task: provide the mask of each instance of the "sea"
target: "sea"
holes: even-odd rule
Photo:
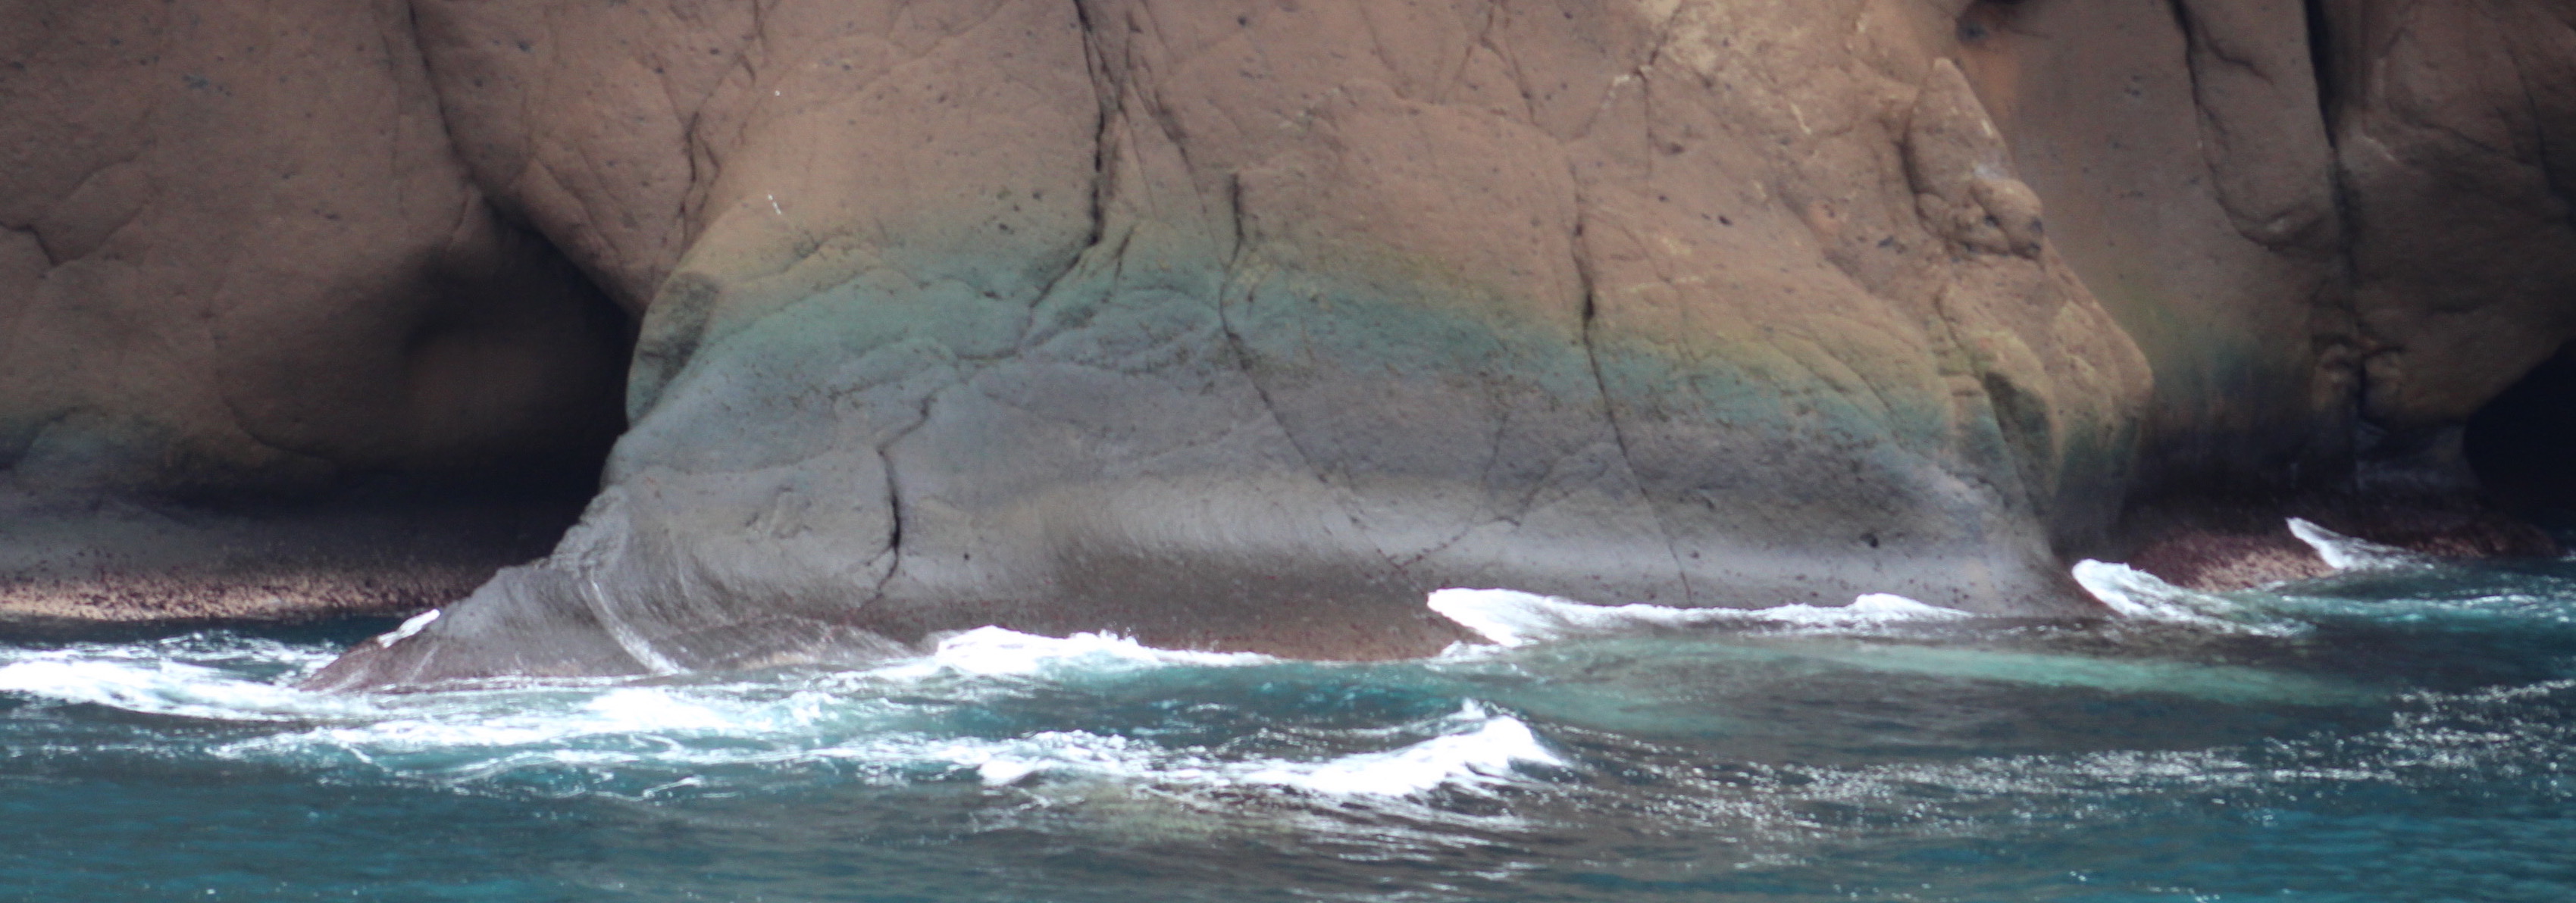
[[[296,685],[351,643],[406,641],[396,621],[96,633],[0,632],[0,900],[49,901],[1450,901],[2576,901],[2576,561],[2444,563],[2360,555],[2335,577],[2222,594],[2191,593],[2115,564],[2079,564],[2075,576],[2120,615],[2061,621],[1973,617],[1882,594],[1841,606],[1689,611],[1464,586],[1424,602],[1490,640],[1420,660],[1342,663],[1149,648],[1112,634],[1046,638],[990,627],[937,638],[916,656],[873,666],[495,683],[380,693],[311,693]]]

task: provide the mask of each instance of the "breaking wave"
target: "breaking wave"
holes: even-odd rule
[[[2368,541],[2336,532],[2304,519],[2293,517],[2287,519],[2286,526],[2293,536],[2309,546],[2328,566],[2340,571],[2429,566],[2438,562],[2434,557],[2396,547]]]
[[[1371,726],[1370,747],[1330,756],[1232,756],[1200,746],[1171,746],[1130,732],[1060,729],[985,736],[956,724],[983,700],[1043,697],[1064,683],[1157,669],[1221,669],[1286,664],[1266,656],[1165,650],[1098,633],[1052,638],[987,627],[940,639],[930,655],[860,671],[797,671],[639,681],[557,680],[431,693],[347,694],[298,690],[292,684],[330,660],[333,647],[253,640],[73,646],[0,655],[0,693],[21,694],[51,705],[93,705],[144,715],[271,726],[274,730],[205,746],[205,755],[234,761],[324,765],[443,785],[645,797],[767,782],[801,768],[883,782],[974,779],[995,787],[1080,779],[1199,789],[1265,788],[1331,797],[1380,798],[1491,788],[1515,780],[1516,767],[1565,765],[1525,723],[1474,699],[1457,699],[1453,708],[1398,724]]]
[[[2435,898],[2559,900],[2576,889],[2562,856],[2576,828],[2576,565],[2356,569],[2331,579],[2216,595],[2183,590],[2121,565],[2085,562],[2075,574],[2113,616],[2065,622],[1983,617],[1892,596],[1750,610],[1595,605],[1504,589],[1442,589],[1426,603],[1489,642],[1424,660],[1350,664],[1152,648],[1115,635],[1036,636],[990,627],[932,638],[918,656],[871,667],[524,682],[415,693],[318,693],[295,688],[352,640],[212,631],[155,639],[0,645],[0,778],[34,819],[0,823],[0,874],[56,899],[365,898],[398,873],[427,900],[463,865],[413,841],[424,830],[484,861],[600,861],[605,871],[523,870],[490,899],[843,899],[859,872],[870,893],[919,899],[1238,900],[1257,887],[1310,899],[1431,900],[1788,898],[2124,900],[2310,892],[2364,898],[2395,885]],[[206,884],[201,839],[237,822],[239,850],[296,849],[268,883]],[[196,833],[140,844],[176,823]]]
[[[1898,624],[1953,621],[1971,617],[1965,612],[1940,608],[1892,594],[1864,594],[1847,606],[1830,607],[1796,604],[1762,609],[1680,608],[1638,604],[1605,606],[1514,590],[1450,588],[1431,592],[1427,604],[1434,611],[1500,646],[1512,647],[1585,636],[1604,636],[1672,628],[1721,628],[1809,632],[1864,631]]]

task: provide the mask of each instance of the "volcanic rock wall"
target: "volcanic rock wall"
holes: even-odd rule
[[[1880,589],[1987,611],[2064,610],[2054,539],[2107,525],[2147,374],[2127,340],[2047,247],[2038,204],[1964,77],[1940,56],[1949,13],[1847,2],[1827,7],[949,2],[873,6],[785,2],[740,19],[640,19],[617,7],[553,7],[508,19],[468,5],[422,7],[431,68],[486,104],[548,115],[476,117],[458,136],[489,181],[529,186],[533,213],[613,285],[654,285],[627,399],[633,422],[587,519],[548,562],[504,575],[421,637],[349,665],[374,681],[521,671],[659,670],[878,653],[887,641],[991,622],[1038,630],[1119,629],[1156,643],[1322,655],[1424,654],[1457,637],[1419,604],[1438,585],[1502,584],[1587,598],[1699,605],[1835,602]],[[680,166],[701,174],[674,206],[690,239],[676,262],[660,264],[671,226],[606,224],[572,187]],[[567,48],[605,48],[590,68],[635,79],[554,74]],[[534,648],[516,639],[534,631],[596,639]]]
[[[2331,0],[2326,66],[2339,90],[2328,108],[2351,226],[2352,297],[2364,355],[2362,408],[2382,457],[2415,462],[2456,483],[2465,479],[2457,460],[2460,423],[2576,336],[2576,3],[2514,0],[2451,4],[2401,4]]]
[[[2292,470],[2349,454],[2355,346],[2346,294],[2334,156],[2322,119],[2303,8],[2296,2],[1977,3],[1961,18],[1961,63],[1975,78],[2034,188],[2050,202],[2051,238],[2153,363],[2157,390],[2144,418],[2143,481],[2162,485],[2260,485],[2293,479]]]
[[[467,588],[529,546],[521,531],[561,523],[558,504],[519,498],[459,505],[455,486],[591,462],[619,427],[615,406],[628,326],[544,240],[505,217],[459,162],[402,3],[0,3],[0,523],[0,610],[77,617],[248,615],[418,606]],[[369,503],[371,497],[403,497],[400,512]]]
[[[607,310],[636,321],[622,436],[588,512],[546,561],[506,571],[415,638],[344,660],[334,679],[361,683],[528,672],[613,673],[869,656],[944,628],[1119,629],[1156,643],[1338,656],[1420,654],[1456,636],[1419,603],[1437,585],[1505,585],[1605,602],[1759,606],[1888,591],[1977,611],[2075,613],[2064,557],[2120,545],[2123,500],[2374,478],[2465,493],[2456,426],[2567,338],[2566,114],[2569,4],[2247,0],[1947,2],[1006,0],[546,3],[16,4],[0,75],[10,166],[0,178],[0,309],[26,323],[0,357],[0,440],[16,486],[70,498],[337,486],[355,475],[490,472],[580,447],[623,339]]]
[[[2555,477],[2576,427],[2576,392],[2533,386],[2490,416],[2482,473],[2463,454],[2463,423],[2569,341],[2576,289],[2564,152],[2550,137],[2576,121],[2567,68],[2576,64],[2576,4],[2550,2],[2396,3],[2259,3],[2180,0],[2168,3],[1978,3],[1962,19],[1962,61],[2012,141],[2016,161],[2051,207],[2052,238],[2150,359],[2156,378],[2128,520],[2111,550],[2181,583],[2219,588],[2324,573],[2325,565],[2279,526],[2289,512],[2437,554],[2537,554],[2555,549],[2537,530],[2494,515],[2490,504],[2530,513],[2576,507],[2576,484]]]

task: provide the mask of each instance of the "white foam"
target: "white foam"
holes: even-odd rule
[[[947,637],[929,657],[864,671],[767,674],[745,681],[533,681],[469,690],[392,694],[317,693],[295,689],[292,678],[330,653],[319,649],[206,650],[222,667],[172,659],[168,649],[138,645],[55,650],[0,658],[0,689],[63,703],[90,703],[144,713],[281,725],[279,729],[204,747],[203,754],[242,761],[339,764],[447,786],[498,784],[550,794],[603,794],[643,799],[682,793],[722,793],[743,783],[772,781],[778,769],[823,768],[869,780],[911,781],[964,769],[994,787],[1099,781],[1191,793],[1217,789],[1385,799],[1446,787],[1483,790],[1511,780],[1515,763],[1563,764],[1524,723],[1471,702],[1428,722],[1374,729],[1348,737],[1369,749],[1336,757],[1244,756],[1073,729],[996,737],[956,736],[946,714],[988,694],[1070,674],[1177,666],[1231,666],[1277,661],[1259,655],[1159,650],[1103,633],[1051,638],[987,628]],[[1428,738],[1386,748],[1388,734]]]
[[[2297,538],[2311,547],[2327,565],[2339,571],[2382,569],[2428,565],[2437,563],[2431,556],[2338,533],[2301,518],[2291,517],[2286,520],[2289,531]]]
[[[0,665],[0,692],[18,692],[66,702],[98,704],[143,713],[197,718],[252,721],[306,720],[368,714],[373,709],[361,699],[326,697],[264,682],[240,679],[214,668],[178,662],[83,658],[66,655],[49,655]]]
[[[1427,604],[1432,610],[1501,646],[1512,647],[1576,636],[1617,634],[1663,628],[1722,627],[1821,630],[1869,629],[1910,622],[1945,621],[1973,617],[1967,613],[1933,606],[1901,596],[1879,593],[1862,595],[1846,606],[1832,607],[1795,604],[1762,609],[1680,608],[1641,604],[1599,606],[1562,598],[1506,589],[1447,588],[1431,592]]]
[[[1544,746],[1526,724],[1514,717],[1491,717],[1470,732],[1440,736],[1396,750],[1352,755],[1316,763],[1281,763],[1261,768],[1241,776],[1244,782],[1289,787],[1321,795],[1393,797],[1410,796],[1446,786],[1468,789],[1486,788],[1508,782],[1517,763],[1564,766],[1566,762]]]
[[[1146,667],[1226,667],[1278,662],[1267,655],[1162,649],[1145,646],[1132,639],[1108,633],[1077,633],[1062,639],[1024,633],[988,625],[941,639],[930,656],[921,665],[960,673],[989,676],[1038,674],[1053,669],[1118,670]]]
[[[2123,619],[2187,626],[2211,631],[2281,635],[2297,632],[2298,625],[2262,619],[2243,606],[2220,596],[2176,587],[2151,574],[2122,564],[2085,559],[2072,566],[2072,576],[2079,585]]]
[[[1175,792],[1277,788],[1328,797],[1397,798],[1439,789],[1486,790],[1509,783],[1517,764],[1565,765],[1516,717],[1490,715],[1472,702],[1444,721],[1450,730],[1408,746],[1311,761],[1283,758],[1225,759],[1199,748],[1169,748],[1141,739],[1079,731],[1044,731],[1016,737],[944,737],[883,725],[797,717],[791,705],[746,706],[673,694],[661,688],[619,688],[570,711],[509,712],[486,720],[450,713],[320,729],[233,744],[215,752],[241,758],[302,758],[319,749],[341,749],[380,768],[442,781],[478,781],[572,769],[600,774],[631,773],[650,790],[669,792],[673,778],[697,778],[700,786],[721,786],[727,769],[794,767],[836,762],[893,779],[951,768],[967,769],[988,787],[1095,781],[1156,787]]]
[[[65,703],[98,704],[141,713],[248,722],[319,722],[307,733],[276,737],[278,745],[310,743],[383,752],[547,746],[609,738],[744,738],[811,748],[819,725],[838,724],[840,729],[894,707],[884,699],[926,679],[1053,676],[1179,666],[1234,666],[1277,662],[1268,656],[1154,649],[1122,637],[1094,633],[1055,639],[989,627],[947,637],[931,655],[864,671],[813,674],[782,685],[773,677],[750,683],[619,684],[610,680],[532,680],[471,690],[393,694],[308,692],[293,687],[295,679],[333,656],[328,648],[299,649],[263,641],[239,641],[220,649],[184,650],[162,643],[88,645],[0,657],[0,689]],[[418,618],[390,635],[395,643],[427,622]]]
[[[1471,791],[1488,790],[1515,781],[1514,767],[1524,764],[1566,766],[1519,718],[1493,714],[1471,700],[1447,720],[1455,726],[1448,732],[1399,748],[1311,761],[1275,758],[1223,762],[1196,751],[1168,751],[1128,738],[1077,732],[1046,732],[1018,740],[948,742],[924,752],[973,769],[987,786],[1018,785],[1034,776],[1104,779],[1174,788],[1284,788],[1318,796],[1385,799],[1415,796],[1442,788]]]
[[[1054,731],[1035,733],[1025,738],[995,739],[975,738],[932,743],[919,752],[923,757],[973,769],[984,784],[997,787],[1019,784],[1035,775],[1147,782],[1160,778],[1162,782],[1203,783],[1211,773],[1200,759],[1186,754],[1159,755],[1155,747],[1129,738],[1078,731]]]
[[[1970,617],[1969,613],[1931,605],[1903,596],[1885,593],[1871,593],[1858,596],[1850,605],[1839,608],[1816,607],[1795,605],[1760,611],[1786,612],[1795,609],[1840,622],[1879,623],[1926,620],[1953,620]]]
[[[378,636],[373,639],[381,647],[388,648],[419,633],[441,616],[442,611],[438,609],[431,609],[407,619],[394,630]]]
[[[643,685],[539,683],[510,689],[397,694],[372,697],[372,716],[239,743],[227,749],[244,756],[289,755],[318,747],[346,750],[374,760],[415,755],[441,769],[468,768],[478,774],[498,774],[518,768],[553,765],[631,765],[647,769],[752,764],[832,757],[822,752],[855,740],[907,736],[892,722],[907,709],[884,698],[884,687],[851,691],[825,676],[801,683],[662,684]]]
[[[745,723],[742,711],[720,711],[710,705],[659,687],[621,687],[609,690],[591,699],[583,706],[585,713],[594,716],[595,723],[608,731],[623,732],[648,729],[660,732],[726,732],[756,726]],[[767,718],[760,727],[775,728],[781,719]],[[791,725],[800,719],[784,719]]]

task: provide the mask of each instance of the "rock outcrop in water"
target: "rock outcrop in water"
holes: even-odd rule
[[[2569,211],[2571,4],[1904,2],[1050,2],[498,4],[421,0],[410,4],[20,5],[0,73],[10,160],[0,198],[0,304],[23,324],[0,362],[0,461],[33,494],[311,490],[357,474],[485,473],[581,449],[624,337],[603,310],[637,317],[623,434],[588,511],[547,560],[506,571],[409,640],[360,648],[331,679],[371,684],[510,673],[616,673],[869,656],[943,628],[1118,629],[1155,644],[1336,656],[1422,654],[1459,636],[1421,604],[1440,585],[1498,585],[1591,600],[1764,607],[1890,592],[1967,610],[2080,613],[2064,558],[2151,540],[2122,510],[2190,510],[2199,496],[2371,482],[2456,499],[2473,489],[2458,427],[2571,333]]]
[[[610,463],[608,486],[554,558],[504,575],[412,641],[362,653],[342,669],[378,681],[518,671],[662,670],[880,653],[888,638],[997,622],[1025,630],[1121,629],[1154,644],[1334,656],[1427,654],[1460,636],[1421,605],[1427,590],[1463,582],[1689,606],[1835,602],[1880,589],[1970,609],[2064,611],[2055,542],[2106,527],[2147,374],[2130,343],[2044,242],[2041,209],[1964,76],[1921,41],[1951,28],[1941,16],[1867,17],[1852,3],[1834,29],[1812,9],[1553,9],[1002,2],[908,5],[854,18],[837,5],[765,7],[761,16],[622,44],[757,54],[759,63],[717,71],[698,117],[692,241],[668,264],[605,233],[589,265],[643,264],[606,282],[654,286],[630,384],[632,427]],[[543,91],[511,107],[566,111],[459,133],[503,182],[650,151],[617,129],[659,104],[558,103]],[[615,47],[628,19],[501,21],[425,16],[433,70],[510,86],[546,83],[542,40]],[[568,202],[532,217],[568,230],[588,212]]]

